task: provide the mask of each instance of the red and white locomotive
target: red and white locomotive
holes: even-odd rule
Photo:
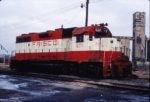
[[[109,77],[122,77],[130,75],[131,73],[132,66],[130,61],[129,60],[130,51],[129,44],[129,40],[125,39],[114,38],[109,30],[104,24],[99,24],[101,25],[94,25],[86,27],[63,28],[55,29],[54,31],[50,31],[39,33],[22,34],[22,35],[17,37],[16,40],[16,51],[14,58],[12,58],[11,63],[11,67],[12,69],[23,70],[36,70],[39,68],[45,69],[53,74],[71,74],[76,75],[93,76],[100,77],[98,76]]]

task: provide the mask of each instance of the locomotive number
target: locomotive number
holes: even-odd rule
[[[77,48],[82,48],[84,46],[82,45],[84,44],[78,43],[76,45]]]
[[[96,33],[97,32],[101,32],[101,29],[99,28],[95,28]]]

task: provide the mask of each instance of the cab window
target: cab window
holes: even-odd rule
[[[93,39],[92,32],[89,32],[89,40],[92,41]]]
[[[108,35],[106,33],[102,32],[99,33],[95,32],[94,36],[96,37],[94,38],[106,37]]]
[[[100,33],[96,33],[94,34],[95,38],[99,38],[100,37]]]
[[[76,42],[83,42],[84,40],[84,35],[82,34],[78,35],[76,37]]]
[[[95,29],[95,33],[94,36],[95,38],[106,37],[108,32],[108,30],[104,28],[105,29],[97,29],[99,28]]]

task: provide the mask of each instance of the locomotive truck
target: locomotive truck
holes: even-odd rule
[[[11,60],[11,65],[10,63],[11,68],[16,70],[19,71],[36,71],[40,69],[45,70],[47,71],[45,72],[50,72],[52,74],[64,74],[84,76],[97,77],[113,77],[117,78],[122,77],[126,77],[131,75],[132,67],[130,60],[129,62],[130,49],[129,45],[129,40],[127,39],[121,39],[112,37],[112,33],[110,31],[105,25],[106,24],[101,24],[99,25],[94,25],[86,27],[61,28],[56,29],[54,30],[50,30],[45,32],[37,33],[22,34],[22,35],[16,37],[16,46],[15,55]]]

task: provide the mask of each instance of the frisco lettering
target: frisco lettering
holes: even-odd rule
[[[57,41],[55,40],[49,40],[47,41],[42,41],[32,42],[32,45],[35,46],[56,46],[57,45]]]

